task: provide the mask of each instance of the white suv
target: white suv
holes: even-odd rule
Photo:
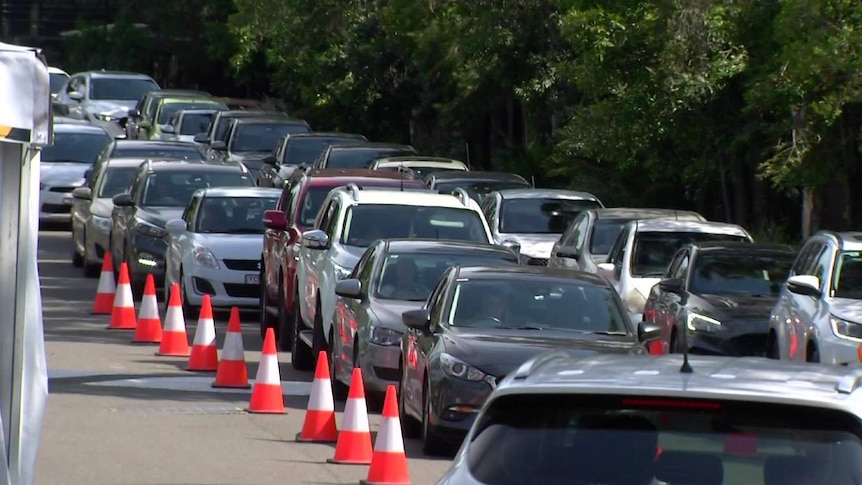
[[[331,191],[322,205],[313,229],[303,234],[299,253],[294,314],[298,316],[293,331],[292,362],[295,369],[310,370],[320,350],[326,349],[331,333],[336,297],[334,290],[337,281],[348,277],[366,249],[376,240],[400,238],[443,239],[487,243],[492,241],[491,232],[477,204],[464,193],[453,195],[436,193],[429,191],[400,191],[396,189],[362,189],[353,184]]]
[[[773,358],[801,362],[820,362],[834,364],[858,364],[862,359],[862,233],[841,233],[819,232],[808,240],[798,256],[771,315],[768,345],[768,355]]]

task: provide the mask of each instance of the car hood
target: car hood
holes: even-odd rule
[[[240,162],[247,166],[250,169],[261,169],[264,160],[271,152],[231,152],[231,158]]]
[[[517,241],[521,246],[520,253],[526,256],[534,258],[550,258],[551,253],[554,245],[560,238],[560,234],[520,234],[500,233],[500,242],[507,240]]]
[[[152,224],[162,227],[170,220],[180,218],[185,208],[175,207],[166,207],[152,206],[150,207],[141,207],[138,209],[137,216],[142,219]]]
[[[128,116],[128,111],[137,105],[137,101],[129,100],[100,100],[96,101],[90,101],[87,105],[87,110],[92,113],[101,114],[107,114],[116,117],[124,117]]]
[[[40,179],[43,184],[54,185],[61,183],[71,186],[76,186],[83,183],[85,172],[93,166],[88,163],[64,162],[41,162],[40,167]]]
[[[835,317],[852,322],[858,323],[862,323],[862,300],[842,298],[835,298],[830,303],[830,308],[831,312]]]
[[[403,333],[407,330],[402,321],[402,313],[407,311],[419,309],[423,307],[425,301],[380,300],[375,300],[371,307],[372,311],[377,318],[377,322],[380,326]]]
[[[281,165],[278,170],[278,176],[284,180],[287,180],[294,172],[298,167],[294,165]]]
[[[762,296],[764,297],[745,295],[723,295],[701,294],[695,296],[690,306],[695,311],[700,309],[708,313],[713,313],[720,320],[759,320],[768,321],[769,315],[777,300],[777,296]]]
[[[498,377],[504,376],[531,358],[548,350],[562,348],[586,354],[599,353],[633,353],[635,348],[631,341],[610,338],[604,335],[574,333],[557,330],[520,330],[464,329],[458,330],[452,329],[452,334],[443,337],[446,351],[485,372]]]
[[[342,245],[336,257],[336,263],[341,266],[352,270],[356,265],[367,248],[356,247],[350,246]]]
[[[242,259],[259,260],[263,245],[263,238],[262,234],[197,234],[197,241],[206,247],[214,254],[217,259]]]
[[[91,213],[96,216],[106,218],[110,218],[114,207],[112,198],[97,198],[92,201],[90,209]]]

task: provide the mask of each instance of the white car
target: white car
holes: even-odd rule
[[[412,156],[403,156],[399,157],[388,157],[374,161],[369,168],[373,170],[401,171],[411,173],[414,179],[422,179],[428,174],[432,172],[447,171],[469,171],[469,167],[465,163],[458,160],[438,157]]]
[[[738,225],[714,222],[685,221],[665,219],[631,220],[619,235],[610,253],[607,261],[597,265],[597,273],[607,278],[614,286],[622,299],[630,314],[642,314],[647,299],[653,286],[659,282],[677,251],[683,246],[690,243],[712,241],[754,242],[750,234]]]
[[[56,99],[57,95],[65,85],[70,77],[67,72],[59,68],[49,66],[48,68],[50,91],[52,99]]]
[[[240,307],[259,308],[260,286],[260,266],[264,229],[262,218],[264,211],[274,209],[282,189],[247,187],[214,187],[196,191],[186,208],[181,219],[169,220],[165,227],[169,234],[166,254],[165,293],[166,300],[173,283],[179,283],[186,309],[193,312],[200,306],[204,294],[209,294],[213,307]]]

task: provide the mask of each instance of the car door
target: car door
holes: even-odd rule
[[[662,294],[662,316],[660,321],[662,326],[662,337],[667,336],[667,340],[663,339],[668,345],[664,351],[677,352],[683,349],[682,333],[687,331],[686,321],[687,317],[687,308],[682,306],[682,299],[680,295],[674,293],[662,292],[656,284],[655,288]],[[688,292],[688,275],[692,254],[689,249],[682,249],[676,255],[673,262],[674,266],[668,270],[668,277],[681,280],[683,284],[683,291]]]
[[[804,343],[815,342],[819,339],[817,322],[829,321],[828,306],[822,299],[829,294],[828,285],[836,250],[831,244],[824,242],[821,249],[809,267],[806,274],[816,276],[819,280],[822,293],[820,297],[797,295],[799,304],[797,312],[799,318],[794,322],[799,326],[800,334],[805,337]],[[807,357],[806,353],[808,349],[807,346],[799,351],[803,358]]]
[[[348,299],[345,310],[344,321],[340,337],[344,343],[343,347],[348,356],[361,355],[357,352],[366,347],[374,317],[370,309],[372,289],[372,282],[374,274],[379,266],[378,261],[381,252],[380,243],[368,249],[360,261],[361,267],[357,266],[355,274],[361,285],[362,299]],[[358,339],[363,339],[359,349],[355,348]]]
[[[290,186],[290,191],[288,195],[288,205],[285,211],[287,222],[287,231],[282,233],[279,237],[280,253],[281,251],[280,261],[282,261],[285,269],[285,277],[290,278],[290,285],[285,284],[285,288],[291,288],[295,273],[301,247],[301,242],[302,232],[296,223],[300,212],[300,200],[307,179],[304,176],[293,181]]]
[[[119,264],[125,260],[125,252],[129,228],[129,221],[132,214],[133,208],[114,206],[112,214],[111,249],[115,271],[119,269]],[[139,169],[130,188],[130,195],[134,201],[141,190],[141,186],[145,181],[146,177],[145,172]]]
[[[629,224],[622,230],[617,239],[609,254],[608,261],[609,266],[605,269],[601,267],[598,268],[598,273],[606,278],[619,293],[620,289],[620,280],[625,259],[627,256],[627,248],[631,233],[635,231],[635,226]]]
[[[422,407],[422,385],[427,365],[427,353],[421,349],[428,349],[428,339],[430,332],[415,329],[407,328],[402,342],[403,370],[404,374],[401,385],[401,392],[405,392],[405,403],[415,415],[421,417]],[[429,296],[424,308],[438,317],[442,315],[443,296],[448,285],[448,277],[442,277]]]
[[[316,315],[316,295],[322,283],[320,280],[323,262],[329,252],[324,249],[312,249],[302,246],[300,250],[299,283],[303,286],[297,290],[301,296],[301,306],[304,311],[302,316],[307,317],[306,323],[311,325]],[[337,199],[329,199],[318,217],[318,221],[315,225],[315,229],[326,231],[337,216],[335,212],[338,206]]]
[[[168,236],[168,248],[166,256],[166,267],[167,279],[170,283],[179,282],[179,276],[182,271],[184,260],[193,254],[193,244],[197,229],[196,225],[198,210],[202,202],[202,198],[199,194],[195,194],[190,201],[183,213],[181,217],[186,224],[186,230],[176,234],[172,234]]]
[[[785,283],[778,305],[784,309],[783,322],[783,340],[781,357],[796,361],[805,361],[805,349],[807,320],[814,312],[814,306],[813,297],[793,293],[787,290]],[[814,275],[817,263],[823,255],[827,246],[824,242],[818,239],[812,239],[803,249],[793,267],[790,276],[799,275]]]
[[[72,235],[75,240],[74,242],[77,247],[84,248],[84,242],[87,238],[87,224],[91,215],[91,207],[98,194],[98,187],[99,187],[105,171],[106,164],[97,162],[92,172],[88,176],[85,182],[84,186],[90,188],[90,200],[73,198],[72,217]]]

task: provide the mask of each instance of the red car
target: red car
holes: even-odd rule
[[[318,212],[331,189],[356,183],[359,187],[382,187],[420,189],[426,188],[422,181],[406,179],[407,175],[399,172],[358,169],[313,169],[295,171],[284,186],[282,194],[275,209],[264,212],[263,221],[265,227],[263,253],[261,257],[261,314],[260,327],[262,339],[268,327],[274,329],[282,350],[290,351],[293,332],[294,316],[291,312],[294,307],[293,297],[296,293],[293,288],[301,234],[313,226]]]

